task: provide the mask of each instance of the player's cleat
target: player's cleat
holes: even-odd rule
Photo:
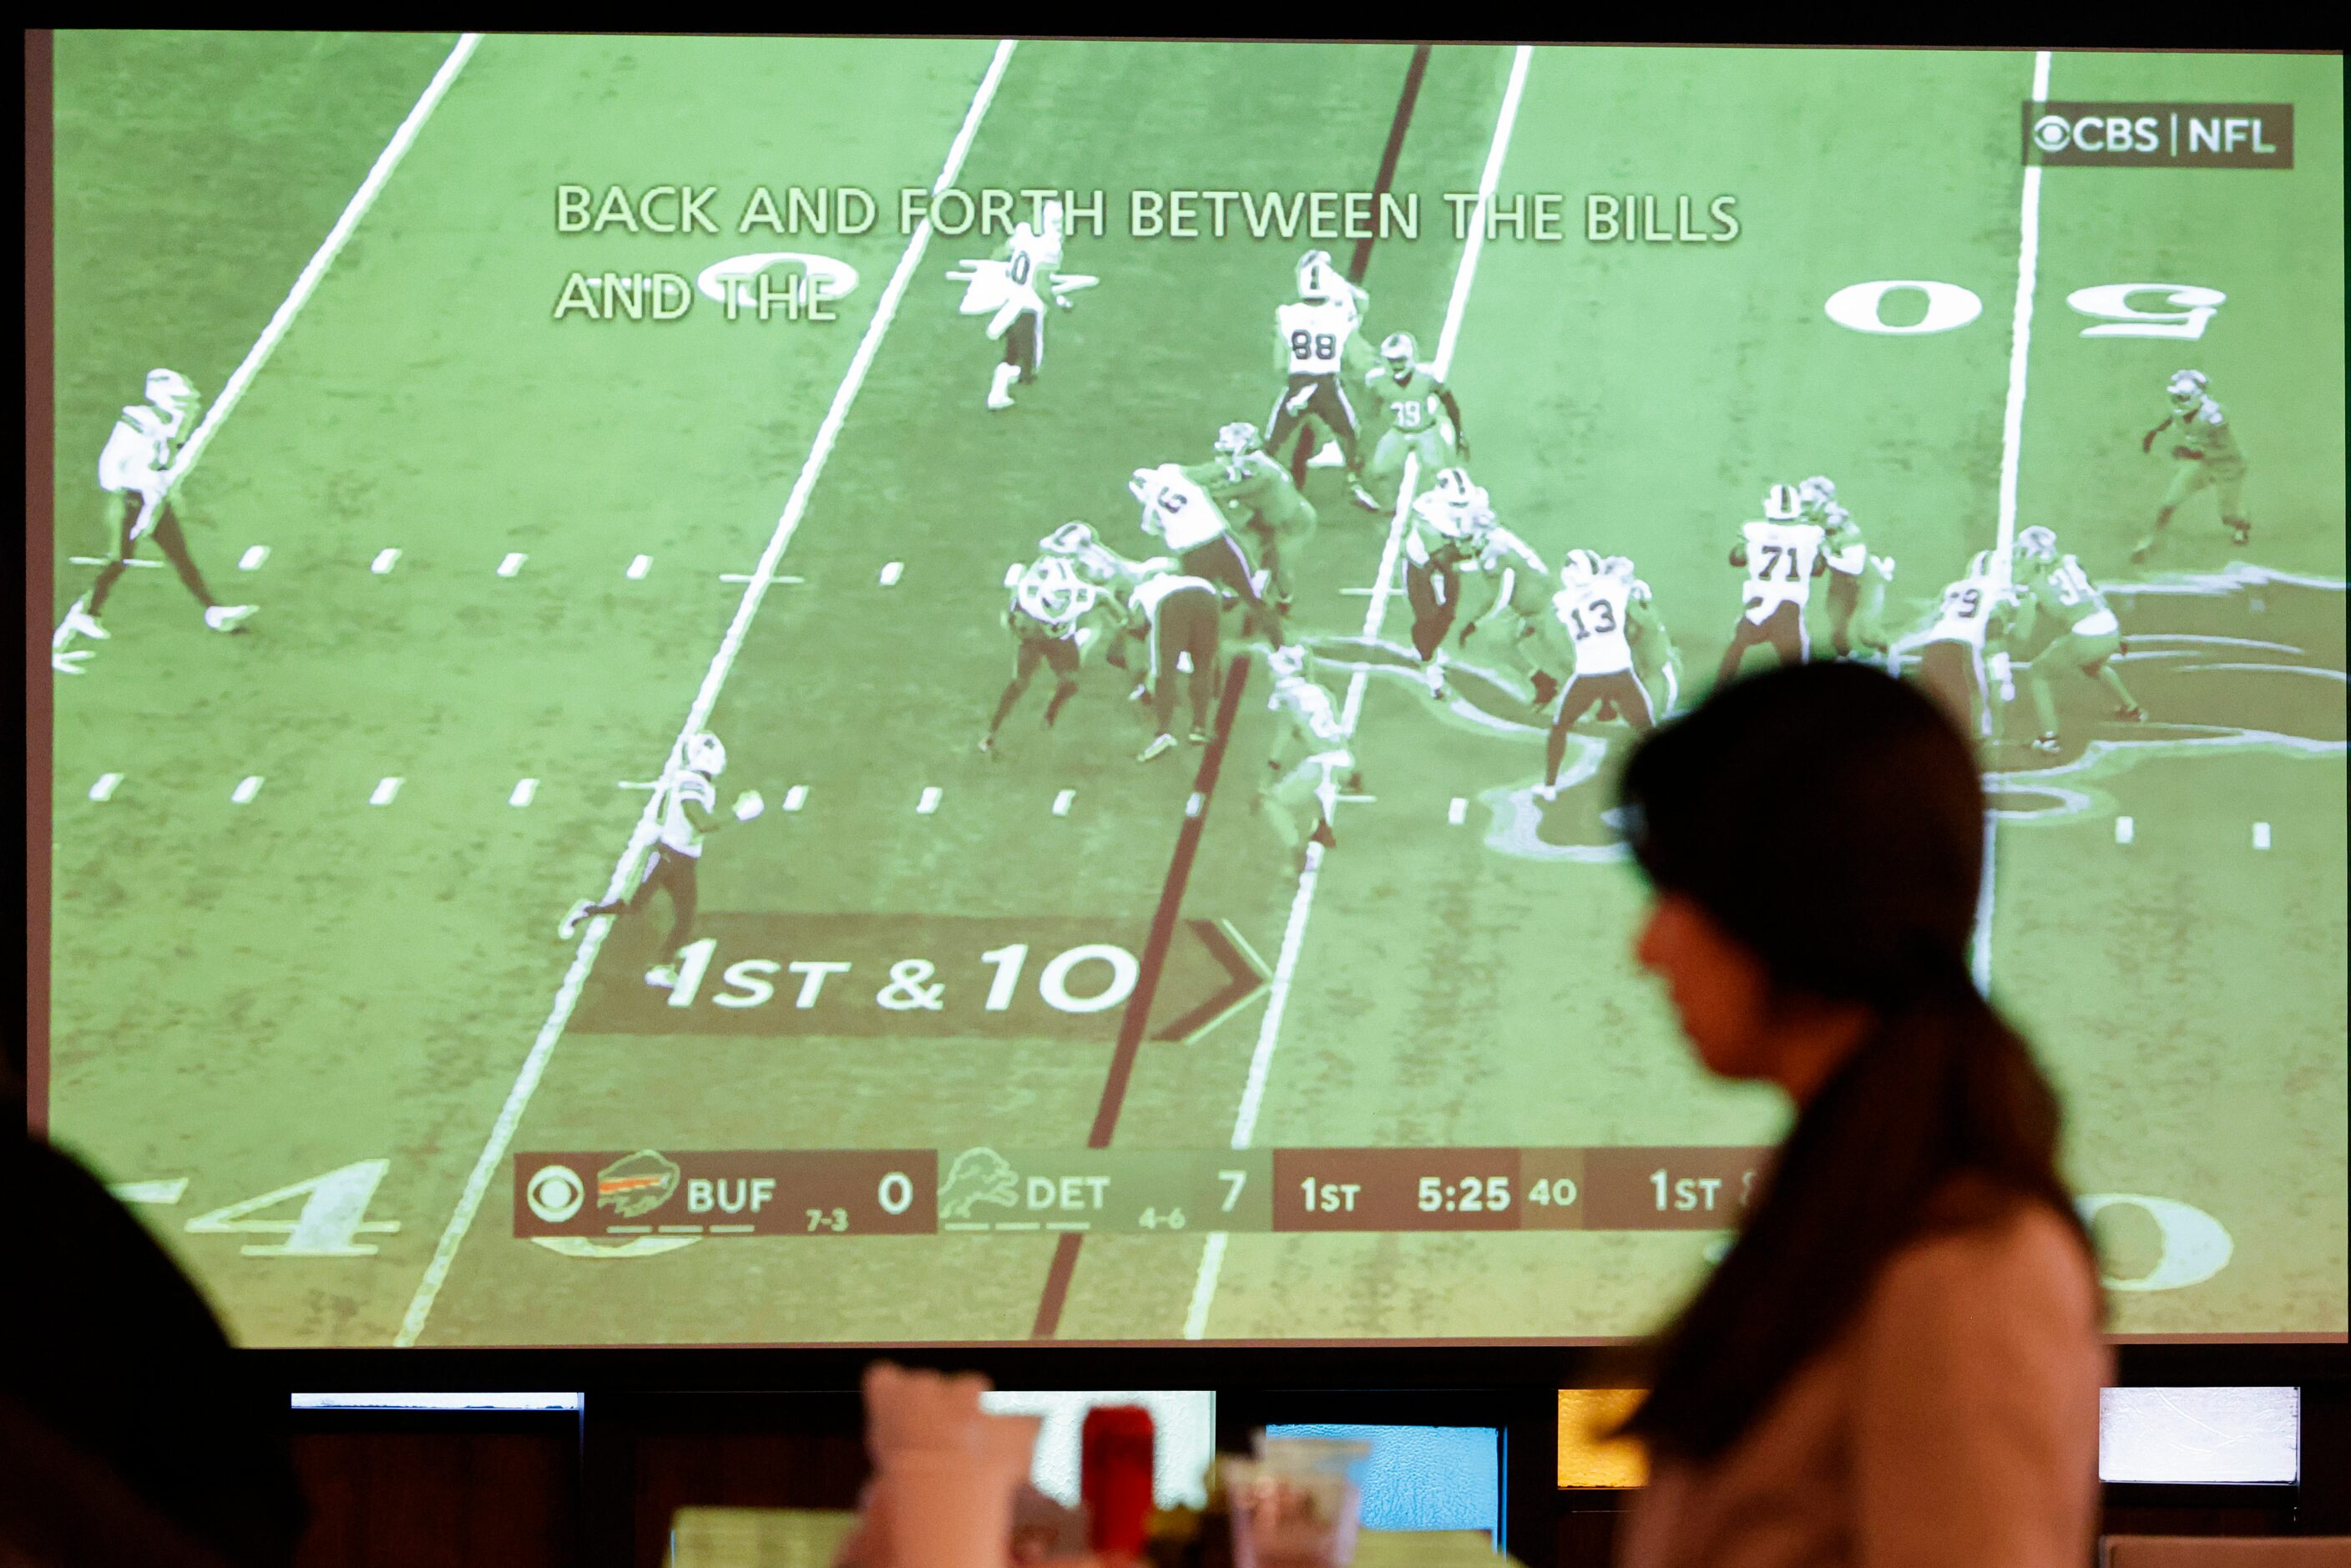
[[[1328,820],[1324,819],[1319,822],[1315,830],[1310,836],[1310,842],[1322,845],[1326,852],[1335,849],[1336,839]]]
[[[559,938],[565,940],[572,940],[592,906],[592,900],[580,899],[559,925]]]
[[[994,412],[1012,408],[1014,402],[1009,390],[1020,374],[1018,366],[1007,362],[998,364],[994,371],[990,392],[987,399],[987,407]]]
[[[1538,672],[1531,677],[1534,695],[1534,705],[1539,707],[1548,707],[1558,696],[1562,686],[1558,678],[1546,672]]]
[[[1141,702],[1146,700],[1149,695],[1148,683],[1139,682],[1129,692],[1127,699],[1131,702]]]
[[[88,596],[86,595],[70,607],[60,628],[64,638],[78,636],[96,641],[109,640],[110,634],[88,610]]]
[[[1532,793],[1535,798],[1546,803],[1556,801],[1559,792],[1559,786],[1555,783],[1547,783],[1534,788]]]
[[[992,733],[982,737],[977,745],[977,750],[984,756],[994,756],[996,752],[996,736]]]
[[[1174,749],[1177,743],[1172,735],[1163,733],[1155,737],[1137,757],[1138,762],[1147,763]]]
[[[2054,732],[2047,732],[2039,736],[2032,744],[2034,751],[2043,755],[2054,756],[2060,752],[2060,736]]]
[[[1206,745],[1211,740],[1211,734],[1207,728],[1196,727],[1189,732],[1189,742],[1195,745]]]
[[[2231,546],[2241,548],[2249,546],[2251,530],[2249,523],[2236,519],[2224,519],[2231,534]]]
[[[649,987],[674,989],[679,984],[680,977],[677,968],[671,965],[659,965],[648,969],[645,974],[645,981]]]
[[[1443,666],[1435,663],[1424,667],[1424,678],[1431,697],[1440,701],[1449,701],[1452,695],[1444,678]]]
[[[2148,716],[2143,706],[2136,705],[2116,708],[2114,716],[2124,721],[2135,723],[2145,723]]]
[[[91,656],[91,650],[83,649],[71,651],[53,650],[52,658],[53,671],[57,674],[78,675],[86,673],[85,664]]]
[[[1351,496],[1355,504],[1364,509],[1376,512],[1385,509],[1380,501],[1371,494],[1365,486],[1358,483],[1351,485]]]
[[[233,633],[242,632],[245,623],[255,612],[258,606],[252,605],[214,606],[204,612],[204,622],[208,628],[219,632]]]

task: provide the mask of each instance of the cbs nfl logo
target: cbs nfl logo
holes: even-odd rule
[[[2023,105],[2023,162],[2037,166],[2293,169],[2294,106],[2283,103],[2064,102],[2027,100]]]
[[[559,1226],[573,1218],[581,1209],[586,1191],[581,1178],[569,1166],[549,1164],[536,1171],[526,1185],[526,1199],[533,1214],[543,1223]]]

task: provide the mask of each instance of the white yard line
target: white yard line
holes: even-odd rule
[[[332,228],[181,450],[166,477],[166,494],[192,472],[211,439],[241,401],[250,384],[283,339],[434,111],[481,41],[482,34],[466,33],[460,37],[424,91],[388,142]],[[144,507],[135,529],[143,536],[148,521]]]
[[[673,762],[681,755],[685,738],[704,728],[852,405],[932,235],[932,223],[926,215],[913,233],[825,414],[805,463],[669,754]],[[553,1053],[611,924],[608,916],[590,921],[548,1015],[513,1084],[408,1308],[394,1343],[402,1347],[415,1343]],[[954,183],[1009,63],[1015,43],[999,41],[932,190],[934,195]],[[654,836],[656,797],[650,799],[608,883],[607,897],[620,896]]]
[[[2012,314],[1992,572],[1999,590],[2011,586],[2032,328],[2040,238],[2040,200],[2043,168],[2030,163],[2023,170],[2018,276]],[[1972,976],[1980,992],[1990,993],[1997,875],[1997,813],[1988,809],[1984,820],[1983,870],[1970,951]],[[2047,100],[2053,54],[2045,50],[2035,53],[2031,100]]]
[[[1323,850],[1311,844],[1287,922],[1231,1140],[1235,1150],[1249,1146],[1261,1106],[1319,879]],[[1468,301],[1484,245],[1486,224],[1522,98],[1532,49],[1522,45],[1516,49],[1479,187],[1478,200],[1449,298],[1432,371],[1440,382],[1447,376],[1460,334]],[[1417,475],[1417,458],[1407,457],[1397,504],[1365,616],[1363,636],[1367,642],[1378,638],[1391,596]],[[1186,1339],[1203,1338],[1227,1245],[1225,1232],[1208,1236],[1184,1325]],[[1358,667],[1351,676],[1342,710],[1342,726],[1352,735],[1357,724],[1369,678],[1369,667]]]

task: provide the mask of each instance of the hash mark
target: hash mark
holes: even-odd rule
[[[380,781],[370,799],[370,805],[383,806],[392,803],[396,797],[403,779],[399,777],[386,777]]]
[[[510,579],[517,576],[528,557],[525,552],[508,552],[496,569],[496,575]]]
[[[109,772],[100,776],[89,790],[89,799],[93,801],[103,802],[110,800],[124,776],[118,772]]]
[[[2258,851],[2267,851],[2271,846],[2271,825],[2265,821],[2258,821],[2252,825],[2252,847]]]
[[[509,797],[509,805],[515,807],[526,807],[532,803],[536,794],[537,779],[526,778],[517,782]]]
[[[250,803],[257,795],[264,782],[263,776],[248,776],[240,781],[232,791],[231,800],[233,803],[240,805]]]
[[[2129,816],[2117,816],[2115,824],[2115,841],[2119,844],[2129,844],[2134,841],[2135,828],[2134,819]]]
[[[239,570],[246,571],[257,570],[266,561],[270,552],[268,546],[256,545],[249,548],[241,557],[238,563]]]
[[[923,790],[916,808],[917,814],[931,814],[935,812],[943,795],[942,789],[938,787],[927,787]]]
[[[386,548],[378,553],[371,564],[370,570],[376,575],[389,574],[400,558],[402,551],[396,548]]]
[[[643,580],[649,572],[653,559],[648,555],[640,554],[633,558],[624,575],[631,580]]]
[[[783,799],[781,810],[789,812],[797,812],[802,809],[808,795],[808,788],[803,785],[794,785],[788,789]]]
[[[1058,817],[1067,817],[1074,801],[1075,790],[1071,789],[1064,789],[1057,794],[1052,806],[1052,814]]]
[[[880,584],[884,587],[895,586],[903,574],[903,563],[894,560],[885,564],[880,574]]]
[[[1452,798],[1447,813],[1447,821],[1452,825],[1463,825],[1466,821],[1468,802],[1465,798]]]

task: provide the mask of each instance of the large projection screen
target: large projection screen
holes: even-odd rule
[[[2128,1339],[2343,1339],[2346,1327],[2343,71],[2334,55],[120,32],[55,35],[50,233],[54,511],[27,530],[53,579],[47,1015],[33,1115],[117,1186],[254,1347],[1614,1340],[1651,1331],[1717,1259],[1786,1116],[1773,1094],[1708,1082],[1630,951],[1646,898],[1609,808],[1638,727],[1690,706],[1731,667],[1849,655],[1919,678],[1980,737],[1992,854],[1972,961],[2067,1097],[2066,1152]]]

